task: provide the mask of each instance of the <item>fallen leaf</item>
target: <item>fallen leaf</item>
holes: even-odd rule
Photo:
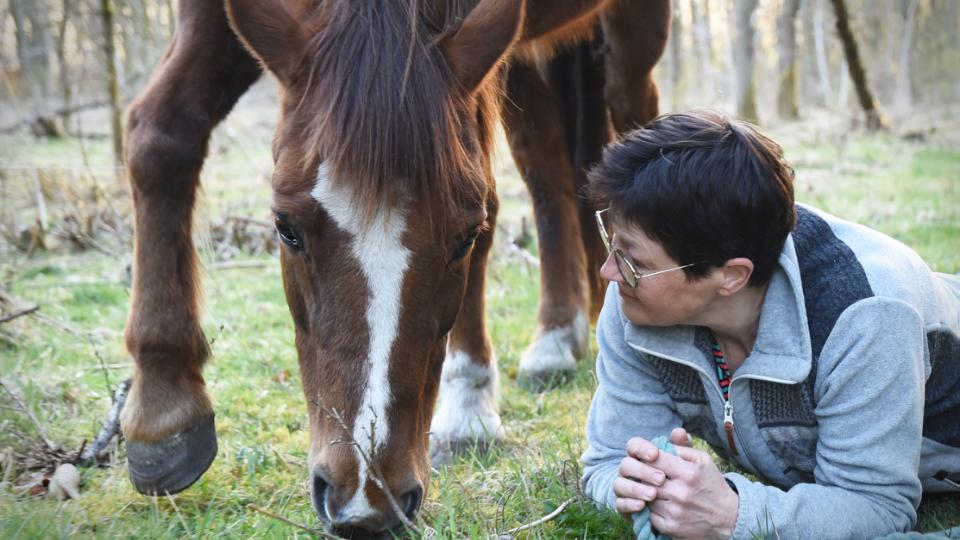
[[[58,466],[50,480],[48,487],[49,495],[63,501],[68,498],[75,499],[79,498],[80,494],[79,488],[80,480],[80,473],[73,464],[65,463]]]

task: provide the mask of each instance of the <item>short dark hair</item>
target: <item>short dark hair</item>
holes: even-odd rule
[[[755,264],[749,286],[765,285],[771,279],[786,239],[796,222],[793,182],[794,172],[784,159],[781,147],[751,124],[731,119],[713,111],[695,110],[660,116],[642,128],[628,133],[605,149],[602,161],[589,172],[590,195],[598,208],[610,208],[613,219],[638,226],[660,245],[679,265],[706,262],[684,269],[689,280],[704,277],[731,258],[747,257]]]

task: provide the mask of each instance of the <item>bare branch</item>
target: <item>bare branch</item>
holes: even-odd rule
[[[511,536],[523,531],[528,530],[546,523],[560,515],[570,504],[576,500],[576,497],[572,497],[562,503],[552,512],[534,521],[509,530],[503,534]]]
[[[35,305],[19,311],[2,317],[0,317],[0,324],[8,322],[20,317],[31,314],[39,310],[39,305]]]
[[[91,445],[86,447],[81,453],[77,463],[84,464],[94,462],[104,450],[114,436],[119,433],[120,423],[120,413],[126,400],[126,394],[129,390],[132,379],[126,379],[117,389],[113,397],[113,403],[108,412],[106,420],[102,428]]]
[[[376,414],[371,420],[370,429],[368,433],[369,441],[369,454],[363,450],[362,446],[356,441],[339,412],[335,409],[331,409],[321,406],[331,418],[335,420],[344,432],[347,438],[334,440],[331,444],[351,444],[356,448],[361,458],[367,466],[367,477],[381,490],[397,517],[408,530],[418,536],[422,536],[422,531],[415,525],[409,519],[399,506],[388,486],[379,467],[371,458],[375,449],[374,437],[376,421]]]
[[[258,507],[251,503],[246,506],[249,509],[263,514],[274,519],[276,519],[296,528],[317,536],[323,538],[340,540],[342,537],[335,535],[319,529],[310,528],[308,527],[266,510]]]

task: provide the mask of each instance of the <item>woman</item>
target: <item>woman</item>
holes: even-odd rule
[[[599,206],[598,225],[611,253],[600,272],[611,282],[597,328],[599,384],[588,416],[584,485],[590,497],[627,515],[649,507],[652,526],[674,538],[745,538],[776,533],[782,538],[871,538],[913,527],[922,491],[958,491],[960,476],[960,278],[934,273],[911,249],[880,233],[794,203],[793,174],[778,145],[753,127],[710,112],[698,111],[661,117],[606,150],[602,163],[591,174],[591,191]],[[689,447],[689,433],[705,440],[720,456],[761,480],[755,482],[738,473],[721,473],[709,454]],[[677,455],[659,451],[649,440],[668,433]]]

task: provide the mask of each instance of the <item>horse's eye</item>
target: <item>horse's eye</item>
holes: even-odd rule
[[[302,248],[302,242],[293,229],[286,221],[278,217],[275,220],[275,226],[281,240],[292,249],[298,251]]]
[[[468,233],[460,239],[454,251],[451,261],[451,263],[457,262],[465,257],[469,252],[480,233],[480,228],[478,227]]]

